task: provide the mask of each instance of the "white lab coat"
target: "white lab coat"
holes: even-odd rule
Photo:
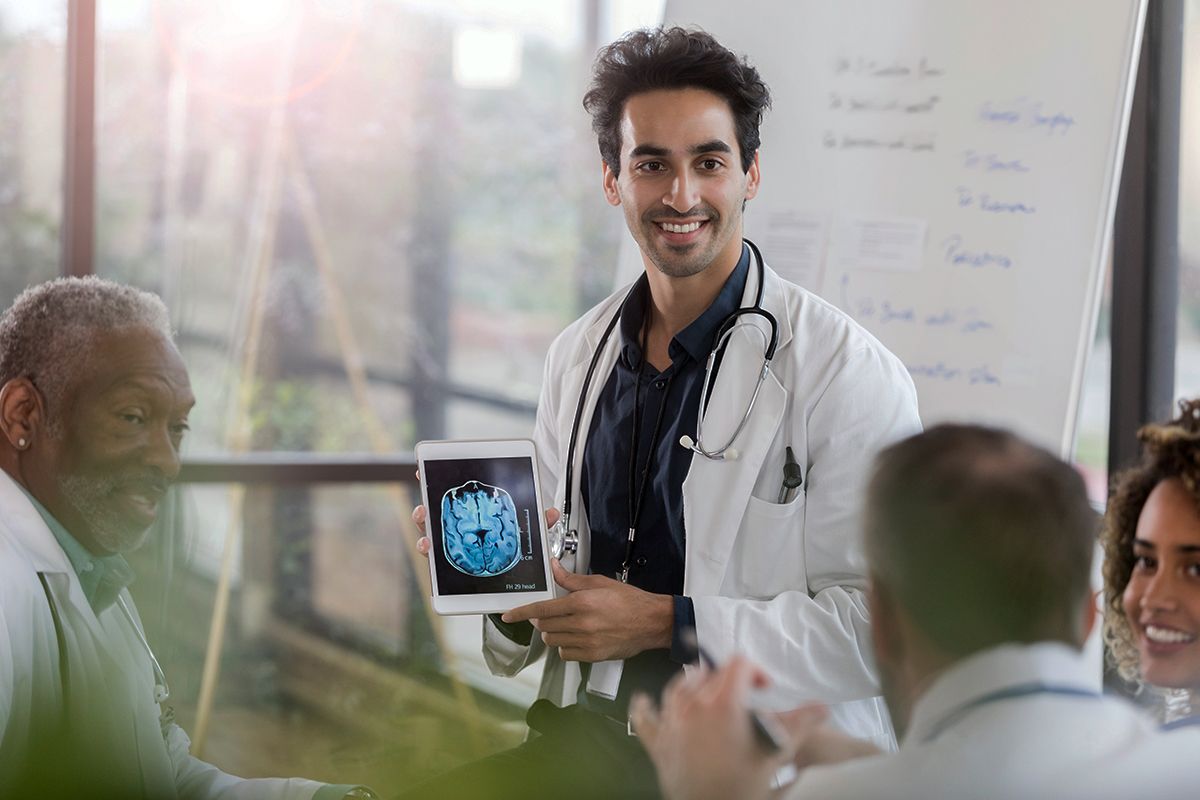
[[[283,800],[308,800],[324,784],[298,779],[239,779],[190,756],[187,735],[176,725],[160,726],[160,707],[153,701],[154,677],[150,659],[121,609],[115,604],[97,616],[87,601],[71,563],[35,507],[7,474],[0,470],[0,762],[0,797],[9,797],[14,779],[35,759],[58,765],[59,773],[86,788],[86,796],[161,799],[174,798],[279,798]],[[59,616],[66,654],[61,653],[53,613]],[[130,595],[125,590],[121,593],[140,626]],[[38,575],[45,577],[49,596]],[[66,730],[55,727],[65,720]]]
[[[1093,659],[1061,644],[1045,643],[1031,646],[1008,645],[980,653],[953,666],[934,681],[914,706],[912,722],[897,753],[805,770],[786,795],[786,800],[887,798],[891,800],[927,800],[934,798],[1006,800],[1104,800],[1196,798],[1200,784],[1200,728],[1184,728],[1164,734],[1144,713],[1120,698],[1052,693],[1023,694],[971,706],[987,695],[1037,683],[1099,693],[1099,676]]]
[[[852,319],[828,303],[766,269],[762,306],[778,320],[779,340],[772,371],[736,444],[739,459],[717,463],[695,455],[683,486],[686,540],[684,594],[693,599],[699,641],[721,661],[739,652],[765,667],[776,685],[764,704],[782,709],[813,699],[831,703],[833,720],[849,733],[892,747],[891,725],[880,697],[871,655],[858,515],[862,491],[875,455],[882,446],[920,430],[915,387],[901,362]],[[547,358],[534,436],[546,502],[562,508],[565,469],[572,420],[587,368],[604,329],[626,295],[627,288],[615,293],[565,330],[552,345]],[[725,443],[742,417],[762,364],[764,340],[744,326],[731,335],[704,419],[705,444]],[[537,660],[547,650],[537,636],[528,648],[512,642],[484,618],[484,656],[494,674],[512,675]],[[549,652],[539,694],[559,704],[573,703],[580,679],[578,663],[565,663]],[[580,476],[586,432],[599,395],[619,353],[620,337],[614,330],[600,360],[586,400],[573,474]],[[586,573],[589,561],[588,525],[578,477],[575,481],[572,524],[581,535],[575,570]],[[803,471],[803,487],[789,503],[778,504],[786,447],[791,445]],[[752,263],[741,304],[752,306],[759,278]]]

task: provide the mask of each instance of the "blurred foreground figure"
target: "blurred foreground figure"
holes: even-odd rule
[[[1195,797],[1200,781],[1200,729],[1161,732],[1133,706],[1100,693],[1100,666],[1083,658],[1081,647],[1096,618],[1088,580],[1097,525],[1081,480],[1069,465],[1005,432],[969,426],[941,426],[890,447],[880,455],[868,493],[865,525],[874,649],[888,705],[902,738],[899,753],[863,756],[864,747],[818,726],[821,718],[810,710],[780,718],[792,733],[801,779],[786,791],[786,798],[1062,798]],[[750,688],[770,678],[740,659],[719,672],[687,676],[666,690],[661,713],[642,699],[634,721],[659,771],[665,793],[672,798],[767,797],[771,775],[785,757],[770,758],[756,745],[744,704]]]
[[[170,692],[145,638],[127,587],[135,577],[122,555],[143,543],[165,492],[180,470],[179,449],[194,401],[187,372],[172,339],[166,308],[156,296],[94,278],[58,280],[26,290],[0,318],[0,797],[143,798],[331,798],[363,790],[296,779],[241,780],[188,755],[189,741],[163,702]]]

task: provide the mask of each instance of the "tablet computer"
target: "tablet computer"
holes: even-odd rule
[[[429,557],[434,611],[444,615],[502,612],[533,601],[553,599],[554,592],[534,446],[531,440],[494,440],[486,441],[424,441],[415,445],[423,502],[427,510],[426,530],[431,542]]]

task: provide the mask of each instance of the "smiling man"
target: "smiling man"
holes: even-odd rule
[[[493,672],[510,676],[545,657],[541,696],[527,717],[538,738],[413,793],[430,797],[637,797],[657,794],[652,765],[627,727],[629,698],[635,691],[654,695],[693,658],[692,637],[721,660],[740,651],[767,665],[777,681],[773,702],[786,707],[814,698],[835,704],[831,717],[841,728],[888,748],[893,740],[870,655],[865,573],[855,527],[860,488],[877,449],[919,429],[914,387],[901,362],[849,317],[768,269],[743,237],[743,211],[760,189],[759,128],[771,97],[756,68],[703,32],[675,28],[631,33],[600,51],[585,102],[598,138],[604,196],[622,211],[646,267],[643,275],[585,314],[556,339],[548,356],[534,434],[547,506],[572,507],[571,528],[579,531],[574,575],[555,565],[562,596],[490,618],[484,622],[484,653]]]
[[[295,779],[241,780],[189,756],[187,738],[165,705],[167,683],[153,658],[128,590],[134,574],[122,555],[143,543],[165,492],[180,470],[179,450],[194,400],[187,372],[173,341],[166,309],[156,296],[95,278],[58,280],[26,290],[0,318],[0,797],[175,798],[290,798],[337,797],[362,790]]]

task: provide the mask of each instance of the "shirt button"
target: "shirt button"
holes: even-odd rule
[[[666,383],[664,380],[658,380],[654,382],[654,387],[659,390],[664,390]]]
[[[91,572],[94,567],[94,563],[89,561],[84,564],[82,568],[84,572]]]
[[[635,564],[639,567],[645,567],[648,562],[647,558],[644,556],[640,556],[635,560]]]

